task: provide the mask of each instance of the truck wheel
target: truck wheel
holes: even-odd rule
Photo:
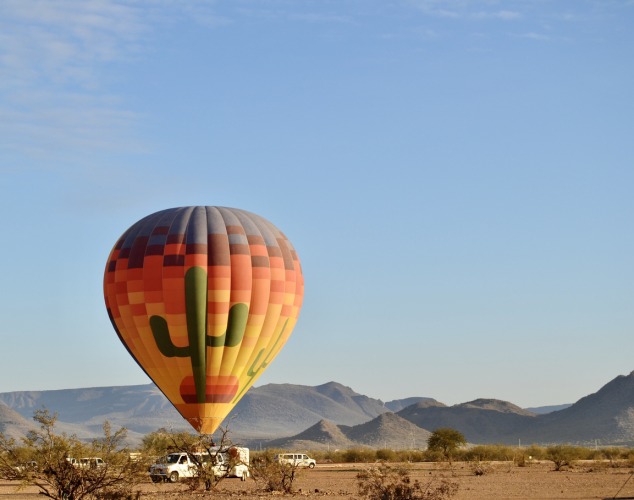
[[[151,478],[152,482],[157,483],[162,481],[163,480],[162,477],[158,476],[151,476]]]
[[[179,478],[178,472],[174,471],[169,475],[169,482],[174,483],[178,482]]]
[[[310,463],[309,466],[310,469],[312,469],[316,466],[315,465],[314,463]]]

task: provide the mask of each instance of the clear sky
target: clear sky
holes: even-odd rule
[[[125,229],[142,217],[160,209],[186,205],[216,205],[242,208],[266,217],[284,231],[297,249],[305,274],[305,304],[292,338],[258,383],[320,384],[334,380],[369,396],[385,400],[426,395],[450,405],[486,396],[528,406],[574,402],[634,367],[634,2],[626,0],[247,0],[221,1],[133,0],[1,0],[0,5],[0,179],[2,219],[0,274],[0,392],[149,383],[117,338],[107,317],[102,294],[103,269],[111,247]]]

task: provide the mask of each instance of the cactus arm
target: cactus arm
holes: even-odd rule
[[[249,368],[247,372],[249,379],[242,389],[240,393],[234,398],[233,403],[235,403],[240,399],[252,380],[258,373],[262,369],[266,368],[270,361],[270,357],[275,350],[285,331],[288,322],[288,318],[284,324],[284,325],[273,346],[259,366],[257,366],[261,357],[265,351],[265,349],[261,349],[258,353],[254,361]]]
[[[229,347],[234,347],[240,344],[243,338],[246,327],[248,316],[248,306],[243,303],[233,304],[229,311],[226,333],[220,336],[207,336],[206,341],[206,345],[210,347],[220,347],[224,346]]]
[[[183,357],[189,355],[189,347],[176,347],[171,340],[167,321],[162,317],[154,315],[150,317],[149,322],[157,346],[162,355],[169,357]]]

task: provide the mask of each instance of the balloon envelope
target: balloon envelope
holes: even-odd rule
[[[201,433],[211,434],[279,352],[293,330],[302,304],[304,285],[299,259],[289,240],[272,224],[260,216],[239,209],[197,206],[168,209],[147,216],[128,229],[119,239],[110,254],[104,275],[104,295],[109,317],[119,337],[136,361],[190,424]]]

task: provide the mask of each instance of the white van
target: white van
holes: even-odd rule
[[[204,453],[189,454],[184,452],[172,453],[161,459],[154,464],[150,466],[149,473],[153,482],[168,481],[173,483],[177,482],[182,478],[191,478],[196,476],[198,464],[214,464],[212,469],[215,477],[239,477],[243,482],[250,476],[249,469],[249,448],[232,447],[224,450],[217,448],[211,449],[212,454]],[[238,462],[228,471],[229,464],[236,461]]]
[[[81,458],[78,463],[78,466],[81,468],[91,469],[105,467],[106,465],[102,458],[96,457],[89,457],[87,458]]]
[[[287,464],[298,467],[307,467],[313,469],[316,465],[316,461],[305,454],[292,453],[288,454],[281,454],[275,455],[274,460],[282,464]]]

